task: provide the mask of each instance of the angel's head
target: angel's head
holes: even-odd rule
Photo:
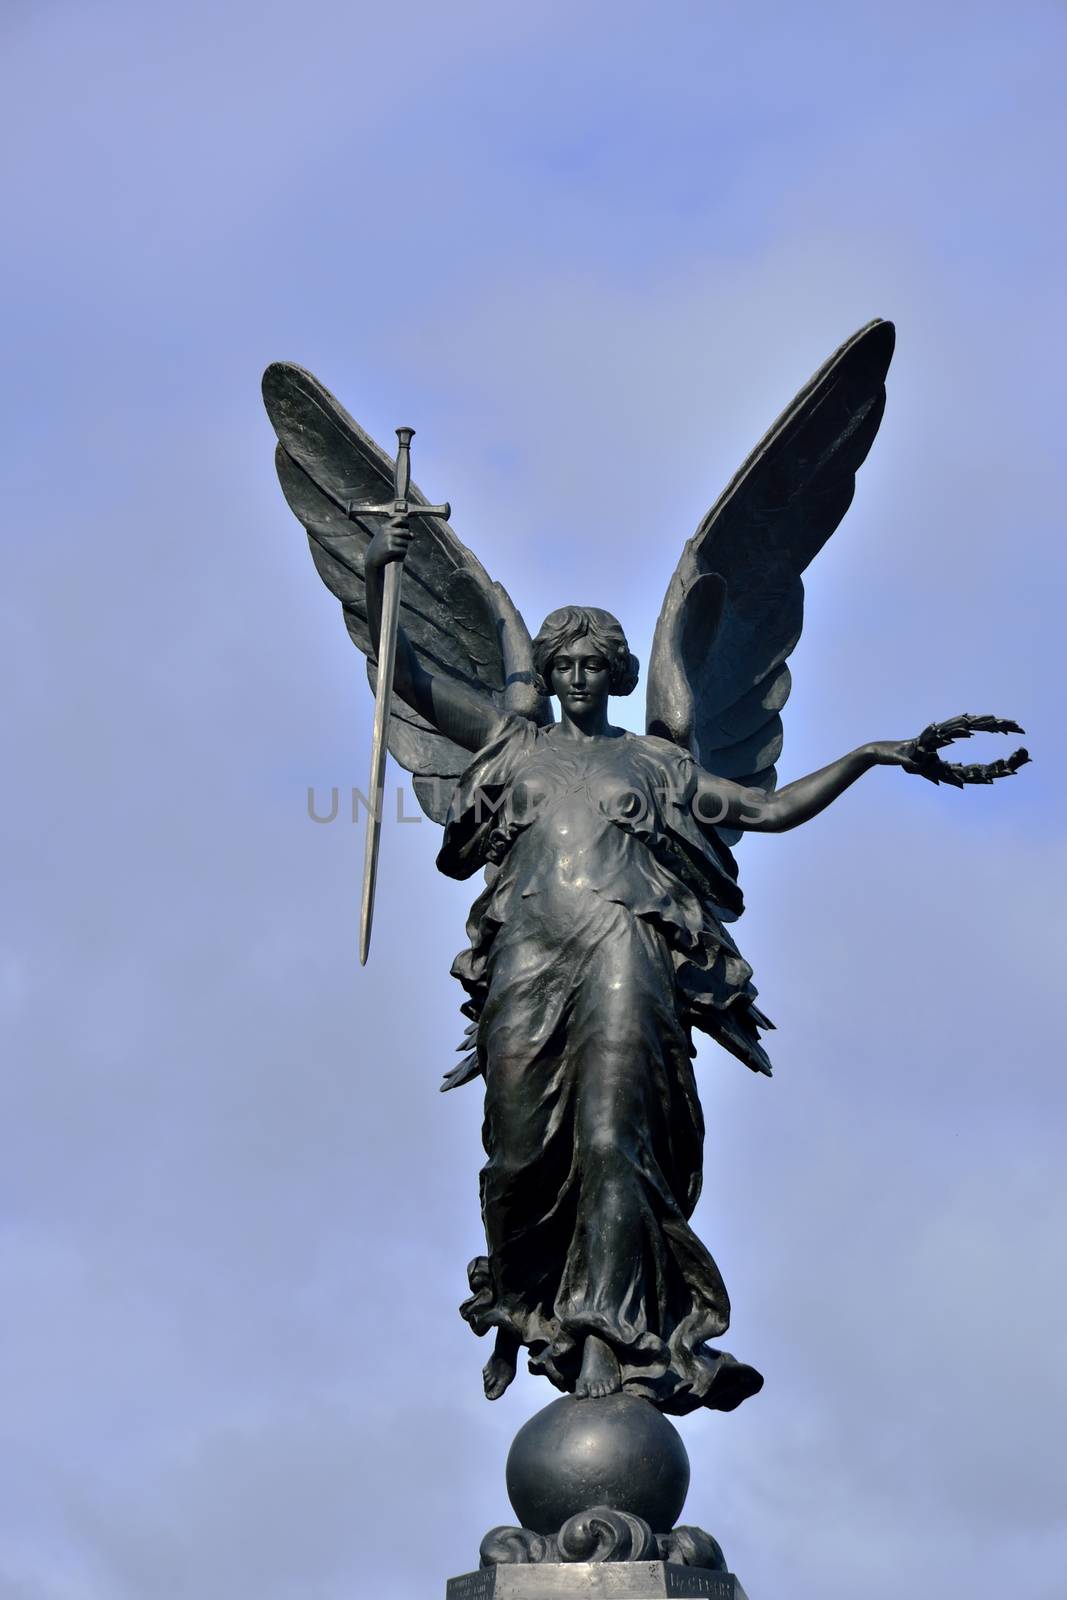
[[[570,606],[553,612],[546,618],[533,642],[534,685],[544,694],[557,694],[562,702],[585,695],[594,698],[630,694],[638,682],[639,660],[631,651],[620,623],[612,614],[598,608]],[[577,670],[581,682],[573,681]]]

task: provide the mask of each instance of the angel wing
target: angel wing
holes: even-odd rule
[[[886,375],[896,341],[892,323],[877,318],[853,335],[815,374],[754,450],[687,543],[667,591],[655,632],[647,688],[647,730],[688,748],[706,770],[753,787],[773,790],[783,735],[780,713],[791,689],[788,658],[800,638],[803,620],[803,572],[839,524],[852,501],[856,474],[875,438],[884,411]],[[720,829],[726,843],[735,843],[738,833]]]
[[[346,507],[355,502],[383,502],[393,497],[393,462],[310,373],[289,362],[269,365],[263,377],[264,403],[279,440],[275,462],[286,501],[306,529],[314,562],[323,582],[341,602],[349,635],[368,658],[368,673],[373,687],[375,670],[366,615],[363,557],[373,531],[368,519],[349,518]],[[500,710],[526,715],[539,724],[552,720],[550,703],[534,686],[530,635],[515,605],[442,519],[413,514],[414,537],[405,563],[401,597],[401,622],[422,663],[436,675],[452,677],[483,694]],[[388,734],[388,750],[414,777],[414,788],[425,813],[443,823],[457,777],[470,764],[470,753],[443,736],[394,694]],[[408,497],[415,504],[429,503],[413,484]]]

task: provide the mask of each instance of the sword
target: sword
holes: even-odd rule
[[[386,734],[390,715],[400,610],[401,561],[387,563],[384,575],[369,788],[369,805],[366,831],[359,942],[359,964],[366,965],[369,953],[383,808],[386,758]],[[413,514],[449,518],[451,510],[450,504],[431,506],[409,502],[410,472],[410,442],[416,430],[397,427],[398,449],[395,467],[393,500],[382,504],[349,503],[346,508],[349,518],[370,515],[399,519]]]

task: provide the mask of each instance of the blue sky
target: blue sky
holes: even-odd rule
[[[360,830],[307,821],[306,787],[363,784],[372,711],[363,672],[277,489],[257,383],[271,358],[308,365],[379,440],[414,424],[416,476],[534,625],[569,600],[610,607],[646,661],[659,603],[683,541],[756,439],[826,354],[873,314],[899,325],[886,419],[845,524],[812,569],[781,772],[794,776],[871,737],[901,737],[965,708],[1018,716],[1037,760],[1015,783],[956,795],[879,770],[803,831],[743,844],[744,949],[778,1030],[769,1084],[706,1044],[698,1065],[709,1130],[700,1229],[724,1270],[736,1312],[727,1346],[766,1372],[766,1391],[736,1414],[683,1423],[695,1473],[685,1516],[715,1532],[754,1600],[889,1600],[904,1582],[963,1597],[1008,1572],[1021,1600],[1061,1594],[1065,1296],[1061,982],[1067,855],[1061,804],[1063,8],[1051,5],[477,5],[8,3],[2,14],[5,350],[3,654],[9,701],[0,1008],[5,1033],[0,1190],[0,1600],[344,1600],[438,1592],[507,1512],[502,1465],[511,1435],[550,1391],[524,1376],[495,1408],[480,1397],[481,1348],[455,1313],[478,1242],[478,1089],[436,1094],[462,1028],[449,962],[461,943],[467,890],[434,875],[434,826],[386,829],[372,966],[355,965]],[[639,727],[640,692],[619,713]]]

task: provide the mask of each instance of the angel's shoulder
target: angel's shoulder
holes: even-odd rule
[[[529,718],[519,713],[503,713],[494,719],[488,738],[474,756],[476,762],[515,758],[529,753],[537,748],[542,729]]]
[[[670,740],[649,734],[633,736],[641,751],[652,758],[672,767],[683,765],[689,768],[694,767],[694,761],[689,751]]]

